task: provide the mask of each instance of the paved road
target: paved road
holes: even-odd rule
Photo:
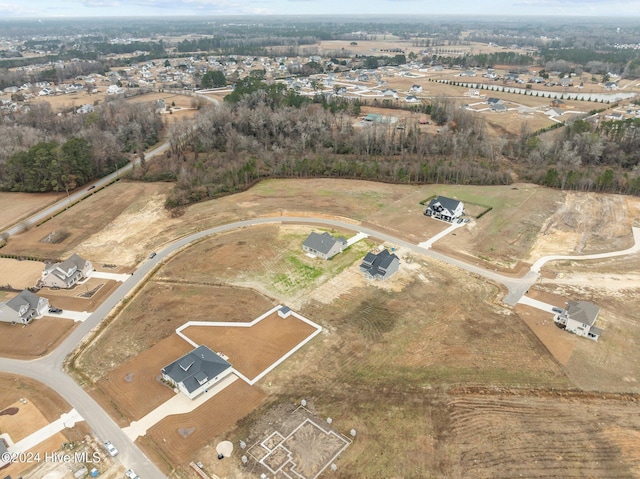
[[[337,220],[303,217],[271,217],[241,221],[201,231],[182,238],[156,253],[154,258],[145,260],[132,276],[122,283],[114,293],[104,301],[94,313],[82,323],[48,356],[30,361],[0,359],[0,371],[31,377],[50,387],[61,395],[83,416],[99,439],[110,440],[122,451],[119,457],[125,466],[134,468],[143,478],[160,478],[165,477],[156,466],[148,460],[120,428],[85,391],[68,376],[62,370],[64,360],[91,330],[95,328],[124,297],[134,289],[143,278],[167,256],[199,239],[222,232],[264,224],[289,223],[317,224],[360,232],[418,254],[425,255],[505,286],[508,292],[503,301],[508,304],[515,305],[535,281],[538,275],[533,270],[521,278],[512,278],[447,256],[369,228]],[[640,245],[625,251],[634,253]]]
[[[237,222],[201,231],[180,239],[158,252],[154,258],[145,260],[132,276],[121,284],[115,292],[110,296],[51,353],[45,357],[30,361],[24,361],[9,359],[0,359],[0,370],[10,373],[30,377],[41,382],[56,391],[76,409],[85,419],[99,439],[112,441],[121,452],[119,457],[125,466],[131,467],[143,477],[154,478],[164,477],[158,468],[149,461],[120,428],[84,390],[63,372],[63,364],[66,358],[75,348],[109,313],[147,274],[167,256],[199,239],[222,232],[264,224],[279,223],[297,223],[318,224],[350,230],[355,230],[398,246],[403,247],[415,253],[423,254],[462,268],[491,280],[504,284],[511,290],[522,290],[521,280],[508,278],[493,272],[451,258],[381,232],[342,221],[326,219],[316,219],[305,217],[277,217],[255,219]]]

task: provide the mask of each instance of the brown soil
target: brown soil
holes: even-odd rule
[[[193,349],[191,345],[178,336],[174,334],[112,370],[98,381],[91,393],[118,422],[123,427],[127,426],[133,421],[138,420],[175,395],[171,388],[160,382],[161,369]],[[144,394],[139,393],[144,390]]]
[[[581,340],[577,336],[570,334],[556,326],[553,320],[553,315],[529,306],[518,304],[515,308],[516,314],[527,324],[549,352],[561,365],[566,366],[576,345]],[[560,307],[564,307],[568,299],[556,295],[547,293],[531,288],[528,294],[529,297]]]
[[[199,461],[198,453],[208,444],[215,444],[226,437],[226,433],[233,428],[237,421],[244,417],[257,407],[265,398],[265,393],[255,386],[250,386],[241,380],[237,380],[192,412],[187,414],[168,416],[149,430],[146,436],[137,440],[137,444],[152,458],[160,456],[167,459],[171,463],[186,472],[189,461]],[[186,429],[194,431],[185,437],[180,431]],[[166,462],[158,462],[162,466],[167,470]]]
[[[276,312],[249,328],[241,327],[220,327],[192,326],[183,330],[183,334],[197,343],[205,345],[217,352],[221,352],[227,356],[229,361],[235,369],[248,378],[253,379],[314,332],[316,329],[293,316],[286,318],[280,318]]]
[[[0,414],[0,431],[10,434],[12,441],[17,442],[42,427],[59,418],[62,413],[68,412],[71,408],[63,399],[50,389],[31,379],[0,373],[0,407],[5,411],[17,410],[17,414]],[[39,452],[42,459],[45,453],[59,450],[61,444],[80,437],[86,433],[86,425],[79,423],[72,429],[65,429],[64,433],[59,433],[30,450],[34,455]],[[35,465],[34,463],[16,463],[2,469],[3,474],[17,477]]]
[[[95,381],[115,368],[174,334],[175,330],[189,320],[208,321],[245,321],[254,319],[275,305],[272,300],[254,291],[246,289],[194,283],[171,283],[151,281],[145,285],[132,302],[116,317],[111,324],[81,355],[75,364]],[[185,308],[184,298],[191,298],[189,307]],[[162,364],[160,368],[170,363],[176,356]],[[153,379],[159,372],[159,368],[153,374]],[[129,371],[122,371],[123,376]]]
[[[92,312],[122,284],[120,282],[95,278],[91,279],[68,290],[64,289],[54,290],[47,288],[41,289],[37,294],[49,299],[51,305],[67,310],[74,311],[83,311]],[[95,293],[89,297],[83,297],[99,286],[102,285]]]
[[[6,323],[0,323],[0,354],[5,357],[21,359],[31,359],[45,355],[54,349],[70,332],[77,325],[71,320],[46,316],[42,318],[34,320],[29,324],[25,326],[17,324],[13,325]]]
[[[142,238],[152,237],[166,227],[161,220],[165,220],[171,223],[168,212],[162,208],[165,193],[172,187],[168,184],[155,184],[119,182],[88,197],[72,208],[58,215],[46,222],[10,239],[8,243],[3,249],[3,254],[16,254],[48,259],[65,259],[75,252],[95,263],[132,264],[146,256],[139,248],[129,249],[122,243],[135,244]],[[63,229],[71,234],[61,243],[44,243],[39,241],[52,232]]]

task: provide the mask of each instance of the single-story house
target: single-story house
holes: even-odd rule
[[[193,399],[209,389],[212,386],[233,372],[231,364],[203,344],[165,367],[161,371],[163,379],[176,387],[189,398]]]
[[[414,95],[409,95],[405,98],[405,102],[408,103],[419,103],[422,101]]]
[[[498,98],[492,97],[488,98],[487,98],[486,102],[489,106],[490,105],[502,104],[502,100]]]
[[[302,249],[306,252],[313,255],[327,260],[343,251],[347,244],[347,240],[343,237],[336,238],[327,232],[320,234],[315,232],[311,232],[303,244]]]
[[[372,253],[367,253],[360,266],[360,271],[363,272],[368,279],[375,279],[386,280],[399,270],[399,259],[395,254],[391,253],[386,249],[383,249],[380,253],[376,254]]]
[[[424,215],[445,221],[452,222],[461,216],[464,212],[464,205],[461,201],[440,196],[430,201],[426,209]]]
[[[606,82],[604,86],[606,90],[617,90],[618,88],[618,86],[616,82]]]
[[[503,112],[508,110],[507,106],[503,104],[492,104],[491,106],[491,110],[497,112]]]
[[[4,322],[14,324],[28,324],[34,319],[39,317],[46,313],[49,307],[49,303],[48,299],[40,297],[36,295],[28,290],[24,290],[16,296],[6,302],[0,303],[0,322]]]
[[[417,84],[415,84],[411,86],[410,91],[413,93],[421,93],[423,90],[422,86]]]
[[[62,262],[46,266],[42,274],[39,284],[45,287],[68,289],[72,287],[79,281],[87,277],[93,270],[92,263],[75,254],[68,259]]]
[[[592,303],[587,301],[569,301],[565,310],[554,317],[554,321],[568,331],[578,335],[584,337],[597,341],[602,332],[602,330],[594,326],[596,320],[599,313],[599,307]]]

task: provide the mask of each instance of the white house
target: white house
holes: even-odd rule
[[[441,196],[438,197],[430,201],[425,211],[425,215],[448,222],[452,222],[464,214],[464,205],[461,201]]]
[[[46,287],[67,289],[71,288],[81,280],[87,277],[93,270],[92,263],[75,254],[68,259],[62,262],[46,266],[41,276],[40,285]]]
[[[233,373],[233,369],[230,363],[214,352],[206,346],[202,345],[161,369],[162,378],[177,388],[190,399],[193,399],[206,391],[216,383]]]
[[[599,313],[599,307],[592,303],[587,301],[569,301],[565,310],[554,317],[554,321],[571,333],[597,341],[602,332],[602,330],[594,326],[596,320]]]
[[[34,319],[39,317],[46,313],[49,307],[49,303],[48,299],[40,297],[27,290],[24,290],[16,296],[6,302],[0,302],[0,322],[4,322],[12,324],[28,324]]]
[[[107,89],[106,94],[109,95],[113,95],[120,94],[124,93],[124,89],[114,84],[111,84]]]

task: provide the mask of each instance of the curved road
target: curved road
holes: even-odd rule
[[[404,248],[417,254],[424,255],[457,267],[505,286],[509,292],[504,299],[505,304],[515,305],[537,278],[537,272],[532,270],[521,278],[511,278],[424,248],[384,233],[354,224],[332,219],[301,217],[269,217],[240,221],[204,230],[179,239],[162,250],[157,252],[156,256],[143,262],[133,275],[121,284],[115,292],[109,297],[50,354],[39,359],[28,361],[0,358],[0,371],[30,377],[41,382],[56,391],[82,415],[99,439],[112,441],[120,450],[120,459],[126,467],[131,467],[144,478],[161,478],[165,476],[134,444],[121,429],[83,389],[64,373],[63,366],[65,359],[76,347],[109,313],[120,301],[136,287],[153,268],[169,255],[201,238],[240,228],[246,228],[262,224],[285,223],[296,223],[315,224],[362,232],[370,236]],[[625,251],[625,253],[636,252],[640,247],[640,243],[636,242],[636,246]],[[634,229],[634,236],[637,241],[640,230]],[[610,255],[621,254],[615,252]]]
[[[52,352],[44,357],[29,361],[0,358],[0,371],[30,377],[52,388],[76,409],[85,419],[99,439],[112,441],[120,451],[120,459],[126,467],[132,467],[141,477],[152,478],[165,477],[162,473],[132,442],[121,429],[91,397],[63,371],[63,364],[66,358],[76,347],[109,313],[124,297],[132,291],[147,274],[167,256],[199,239],[231,230],[264,224],[281,223],[297,223],[318,224],[350,230],[357,230],[389,243],[400,246],[415,253],[426,255],[464,269],[473,273],[503,284],[512,292],[525,291],[528,287],[527,282],[517,278],[508,278],[493,272],[448,257],[378,231],[337,220],[302,217],[273,217],[241,221],[220,226],[189,235],[176,241],[157,253],[155,257],[142,263],[133,275],[121,284],[115,292],[110,296]]]

